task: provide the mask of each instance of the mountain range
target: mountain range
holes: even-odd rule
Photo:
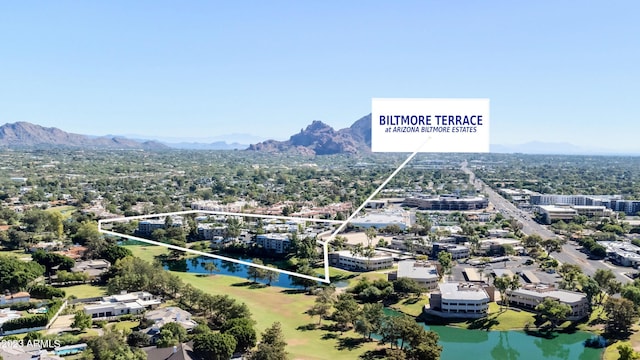
[[[14,123],[10,123],[0,126],[0,147],[17,148],[48,148],[59,147],[82,148],[123,149],[134,149],[155,150],[168,149],[168,146],[155,141],[137,141],[121,137],[94,137],[66,132],[57,128],[49,127],[49,128],[26,122],[18,122]]]
[[[352,154],[362,152],[370,152],[371,146],[371,116],[370,114],[361,118],[348,128],[336,130],[321,121],[314,121],[304,129],[297,134],[291,136],[289,140],[283,141],[269,140],[255,144],[250,145],[248,151],[297,153],[307,155],[328,155],[342,153]]]
[[[315,121],[285,141],[268,140],[249,145],[245,145],[239,142],[213,141],[218,139],[249,140],[257,138],[246,134],[233,134],[226,136],[213,136],[208,138],[188,139],[166,139],[174,142],[139,139],[134,139],[120,135],[93,136],[70,133],[51,127],[44,127],[26,122],[11,123],[0,126],[0,148],[51,148],[58,147],[108,149],[134,149],[153,150],[176,149],[209,150],[242,150],[276,153],[286,153],[310,155],[326,155],[344,153],[350,154],[371,152],[371,114],[361,118],[347,128],[336,130],[321,121]],[[523,144],[507,145],[491,144],[491,153],[556,154],[579,155],[637,155],[638,151],[613,151],[609,149],[581,147],[568,143],[540,142],[536,141]]]

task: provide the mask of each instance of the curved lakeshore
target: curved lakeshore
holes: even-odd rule
[[[571,334],[559,333],[549,339],[530,335],[521,330],[471,330],[453,326],[435,325],[422,325],[427,329],[438,333],[443,350],[441,360],[468,360],[471,354],[476,354],[478,358],[493,360],[536,360],[540,359],[585,360],[599,360],[604,350],[585,347],[583,342],[594,335],[587,332],[576,332]],[[165,265],[168,270],[197,274],[207,274],[208,272],[203,266],[202,261],[215,261],[219,269],[213,273],[217,276],[225,276],[246,279],[246,266],[239,265],[231,271],[225,266],[223,261],[209,258],[199,259],[195,262],[188,259],[181,261],[182,266],[175,267]],[[290,289],[294,288],[287,275],[280,275],[278,281],[273,282],[273,288],[279,288]],[[392,309],[387,309],[386,312],[401,313]]]

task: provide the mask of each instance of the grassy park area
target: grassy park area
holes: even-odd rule
[[[235,299],[248,305],[251,310],[253,319],[257,322],[256,328],[259,333],[276,321],[280,321],[288,345],[287,350],[293,359],[303,358],[312,360],[317,359],[354,359],[366,351],[374,349],[378,346],[376,342],[360,342],[362,336],[352,331],[342,333],[330,331],[331,321],[323,320],[322,325],[318,327],[314,326],[319,322],[317,317],[312,318],[305,313],[313,304],[315,297],[297,292],[275,287],[249,287],[244,280],[235,277],[214,275],[210,276],[199,276],[195,274],[181,273],[175,272],[183,281],[212,294],[226,294]]]

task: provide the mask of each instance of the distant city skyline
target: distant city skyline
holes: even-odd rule
[[[0,124],[24,121],[86,135],[137,134],[150,138],[219,138],[228,134],[249,134],[257,138],[283,140],[318,119],[340,130],[371,112],[371,99],[380,97],[491,98],[491,144],[521,144],[535,141],[573,144],[585,148],[640,152],[636,103],[640,78],[640,25],[636,19],[640,4],[634,1],[596,2],[586,6],[550,1],[518,3],[505,1],[475,2],[398,1],[338,2],[216,2],[116,1],[105,3],[61,1],[32,4],[17,2],[0,5]]]

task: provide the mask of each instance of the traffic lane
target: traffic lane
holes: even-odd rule
[[[607,270],[612,270],[616,277],[616,279],[624,284],[632,281],[625,273],[634,271],[632,268],[622,267],[609,264],[602,260],[589,259],[587,255],[574,245],[570,244],[565,244],[562,248],[562,252],[552,254],[553,257],[561,263],[568,263],[578,265],[587,276],[593,276],[598,269]]]

